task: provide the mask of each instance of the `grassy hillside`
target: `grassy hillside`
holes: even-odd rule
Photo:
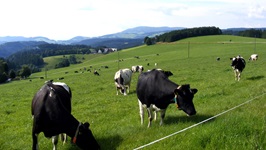
[[[44,58],[45,66],[43,69],[43,70],[46,69],[50,70],[55,69],[55,66],[63,59],[65,59],[69,57],[71,55],[61,55],[57,56],[47,57]],[[90,60],[97,57],[102,56],[101,54],[83,54],[85,55],[77,54],[79,55],[75,55],[77,62],[82,62]]]
[[[266,149],[266,99],[265,95],[266,91],[265,65],[266,61],[266,40],[256,39],[256,45],[253,38],[246,38],[234,36],[207,36],[187,39],[172,43],[163,43],[150,46],[141,46],[106,55],[98,55],[97,57],[85,59],[83,63],[64,68],[46,71],[47,80],[52,79],[56,81],[60,77],[64,77],[63,81],[71,87],[73,95],[72,102],[72,113],[80,122],[90,121],[91,129],[103,150],[118,149],[133,149],[183,129],[227,110],[254,98],[251,102],[222,115],[212,120],[181,133],[144,148],[145,149],[239,149]],[[170,105],[167,110],[164,125],[160,126],[158,120],[152,123],[151,128],[147,129],[147,114],[145,113],[144,126],[140,125],[139,111],[136,93],[137,73],[133,75],[129,96],[116,95],[113,77],[118,68],[129,68],[133,65],[143,65],[145,70],[154,68],[154,63],[158,63],[158,68],[171,71],[174,75],[169,79],[179,84],[189,83],[192,88],[197,88],[198,92],[193,99],[197,112],[197,116],[187,117],[184,112],[177,110],[174,105]],[[33,96],[45,82],[38,77],[45,76],[45,71],[31,75],[31,80],[22,80],[0,85],[0,134],[0,149],[31,149],[32,140],[31,135],[32,120],[30,111],[31,101]],[[239,82],[235,81],[229,58],[240,54],[248,61]],[[42,133],[39,137],[39,149],[52,149],[51,140],[45,139]],[[259,54],[259,60],[255,62],[248,62],[249,56],[255,52]],[[62,146],[60,141],[57,148],[62,149],[78,149],[69,143]],[[84,71],[84,68],[93,70],[97,69],[101,76],[96,76],[91,72]],[[100,66],[109,66],[108,70]],[[217,57],[222,59],[216,62]]]

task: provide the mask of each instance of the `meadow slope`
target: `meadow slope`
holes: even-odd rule
[[[233,36],[208,36],[191,38],[171,43],[160,43],[150,46],[140,46],[105,55],[93,55],[79,56],[85,58],[82,63],[64,68],[50,70],[33,74],[26,80],[14,81],[0,85],[0,149],[12,150],[17,149],[31,149],[32,142],[31,135],[32,122],[31,109],[31,101],[34,95],[46,80],[60,81],[57,78],[64,77],[61,81],[66,83],[71,87],[73,96],[72,101],[72,114],[81,122],[89,121],[91,125],[91,129],[103,150],[118,150],[133,149],[193,125],[252,99],[252,101],[242,106],[198,126],[146,147],[143,149],[205,149],[209,150],[218,149],[266,149],[266,95],[266,72],[265,68],[266,60],[266,40]],[[192,117],[187,117],[185,113],[176,109],[174,105],[170,105],[167,110],[164,125],[160,126],[158,120],[152,123],[151,128],[147,128],[147,114],[145,113],[144,126],[140,125],[139,111],[136,93],[136,86],[138,73],[133,74],[131,91],[128,96],[116,95],[114,83],[114,73],[121,68],[129,68],[133,65],[144,65],[144,71],[155,68],[154,63],[158,63],[158,68],[171,71],[174,75],[169,79],[179,84],[189,83],[193,89],[197,87],[198,91],[193,100],[198,114]],[[240,54],[245,58],[247,63],[239,82],[235,81],[229,58]],[[39,134],[39,149],[52,149],[51,141]],[[63,146],[60,141],[57,149],[76,150],[76,146],[69,143]],[[260,54],[257,62],[249,62],[248,57],[254,53]],[[96,76],[91,72],[84,71],[84,68],[93,70],[97,69],[101,76]],[[216,57],[220,57],[220,61],[216,61]],[[110,68],[104,68],[100,66],[107,66]],[[39,79],[46,76],[46,79]],[[139,59],[134,57],[139,55]]]

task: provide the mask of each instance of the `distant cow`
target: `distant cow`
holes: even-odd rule
[[[138,66],[132,66],[132,72],[136,73],[134,72],[140,72],[141,73],[144,69],[144,67],[140,65],[136,65]]]
[[[161,71],[162,72],[168,77],[173,75],[174,74],[170,71],[166,71],[158,68],[159,69],[155,69]]]
[[[161,71],[155,69],[151,70],[151,71],[140,74],[138,79],[137,88],[136,90],[139,103],[140,114],[141,120],[141,124],[143,124],[144,118],[144,110],[142,110],[146,107],[147,109],[149,122],[148,125],[149,128],[151,125],[151,121],[153,120],[153,116],[152,112],[155,111],[160,111],[161,113],[161,120],[160,125],[162,125],[166,110],[169,104],[174,103],[176,103],[177,107],[181,110],[183,110],[188,116],[196,114],[196,111],[192,99],[193,101],[194,94],[196,94],[198,90],[196,89],[191,89],[189,84],[181,85],[179,85],[169,80],[167,76]]]
[[[95,75],[99,76],[100,75],[97,71],[96,69],[94,72],[94,76]]]
[[[82,149],[98,149],[100,148],[91,131],[89,128],[89,123],[87,122],[83,124],[76,119],[71,113],[71,98],[72,96],[70,88],[64,83],[48,81],[45,85],[43,85],[39,91],[35,95],[32,101],[32,107],[33,123],[32,134],[33,144],[32,149],[34,150],[38,149],[38,141],[37,137],[39,133],[43,132],[46,137],[53,137],[53,138],[54,149],[56,149],[57,139],[53,136],[56,136],[62,133],[65,133],[72,138],[72,142]]]
[[[64,78],[65,77],[62,77],[58,78],[58,80],[63,80]]]
[[[116,72],[114,77],[116,89],[117,91],[117,96],[118,94],[118,90],[120,90],[120,93],[126,95],[127,95],[127,91],[129,93],[130,86],[132,74],[132,71],[129,69],[120,69],[120,70]]]
[[[168,77],[173,75],[174,74],[170,71],[165,71],[161,69],[157,68],[159,69],[155,69],[162,72]],[[152,70],[147,70],[150,71]]]
[[[229,59],[232,60],[231,67],[233,68],[235,75],[235,80],[239,81],[240,80],[241,72],[244,70],[246,63],[244,59],[244,58],[239,55],[240,56],[237,56]]]
[[[249,61],[252,60],[250,61],[254,61],[258,60],[258,54],[252,54],[249,59]]]

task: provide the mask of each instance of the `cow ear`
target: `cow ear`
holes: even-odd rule
[[[88,129],[90,125],[87,121],[86,123],[85,121],[84,126],[87,130]]]
[[[199,91],[196,89],[191,89],[192,93],[195,94]]]
[[[179,95],[183,93],[182,92],[180,89],[175,89],[174,92],[175,95]]]

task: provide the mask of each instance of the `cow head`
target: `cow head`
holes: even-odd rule
[[[232,61],[231,66],[234,70],[234,65],[235,67],[237,63],[239,58],[235,57],[229,59]]]
[[[138,67],[138,72],[142,73],[144,69],[144,67],[142,66],[138,66],[139,68]]]
[[[174,92],[176,101],[176,103],[179,109],[184,111],[188,116],[195,115],[196,113],[196,111],[193,102],[194,94],[196,94],[198,90],[196,89],[190,89],[190,85],[188,84],[184,85],[179,86],[176,90],[175,88]]]
[[[80,126],[79,127],[76,139],[75,141],[72,139],[73,142],[77,144],[76,145],[82,149],[86,150],[89,149],[97,150],[101,148],[100,147],[93,135],[90,129],[89,128],[90,124],[87,122],[83,124],[78,125]]]

